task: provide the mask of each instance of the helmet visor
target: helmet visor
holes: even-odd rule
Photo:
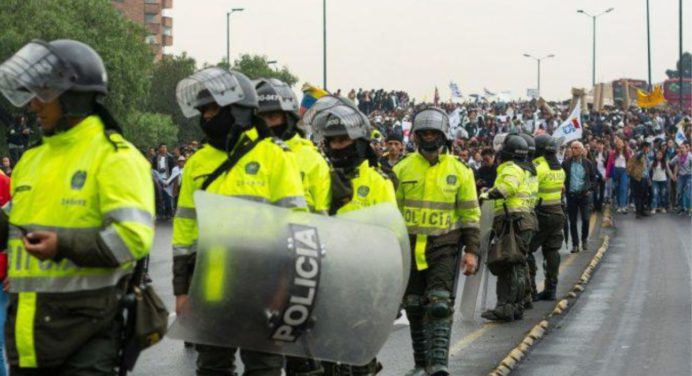
[[[50,102],[72,87],[76,78],[76,74],[72,68],[61,60],[49,47],[44,41],[31,41],[10,58],[0,65],[0,92],[14,105],[18,107],[24,106],[33,99],[37,98],[43,102]]]
[[[176,98],[183,114],[189,118],[200,114],[199,107],[214,102],[222,108],[243,99],[243,92],[237,79],[230,73],[220,68],[212,67],[198,72],[184,79],[178,83],[176,90]]]

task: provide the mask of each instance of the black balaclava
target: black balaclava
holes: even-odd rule
[[[202,115],[200,118],[200,125],[202,130],[206,136],[210,145],[222,151],[227,151],[227,146],[235,120],[231,112],[231,106],[224,106],[219,111],[214,117],[207,121]]]
[[[351,172],[361,164],[366,159],[370,160],[374,152],[371,148],[367,140],[357,139],[354,143],[343,149],[331,149],[327,141],[326,153],[332,165],[337,168],[342,169],[347,173]]]
[[[286,141],[293,138],[296,133],[302,134],[298,128],[297,123],[294,117],[287,113],[285,113],[285,122],[277,126],[271,127],[270,129],[272,136],[279,138],[284,141]]]

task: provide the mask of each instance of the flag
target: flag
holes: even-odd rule
[[[553,134],[553,137],[558,138],[562,138],[563,140],[561,144],[565,144],[574,140],[581,139],[583,130],[581,122],[581,111],[580,100],[578,100],[573,110],[568,119],[567,119],[557,128]]]
[[[453,98],[461,98],[462,96],[462,94],[457,84],[453,82],[450,82],[449,87]]]
[[[648,108],[657,106],[666,102],[663,92],[662,86],[656,86],[652,92],[648,93],[640,89],[637,89],[637,103],[639,107],[644,108]]]
[[[675,141],[678,145],[682,145],[683,143],[687,141],[687,137],[685,136],[684,125],[686,124],[682,119],[677,125],[677,131],[675,137]]]
[[[491,96],[491,97],[496,95],[496,94],[490,91],[486,88],[484,88],[484,91],[485,95],[490,96]]]
[[[324,96],[329,94],[327,91],[318,87],[310,85],[309,83],[305,83],[302,88],[303,96],[301,103],[299,112],[301,117],[307,110],[311,108],[318,99]]]
[[[437,87],[435,87],[434,98],[434,105],[437,106],[439,102],[440,98],[439,93],[439,91]]]

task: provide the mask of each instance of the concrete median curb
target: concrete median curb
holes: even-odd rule
[[[510,351],[500,363],[487,376],[505,376],[510,374],[516,367],[527,355],[532,348],[544,337],[546,333],[557,325],[557,321],[565,315],[571,308],[584,290],[591,278],[595,270],[604,256],[608,249],[610,237],[605,235],[601,246],[593,257],[590,263],[585,269],[577,282],[566,296],[559,300],[552,311],[541,321],[533,327],[516,347]],[[610,212],[608,208],[604,214],[604,223]]]
[[[610,228],[615,227],[615,224],[612,213],[612,207],[611,205],[607,205],[604,209],[603,213],[602,226],[604,228]]]

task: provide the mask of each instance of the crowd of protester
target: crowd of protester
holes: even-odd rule
[[[586,111],[581,115],[584,132],[581,141],[583,157],[594,168],[593,181],[589,183],[590,207],[600,212],[605,202],[612,202],[615,212],[623,214],[634,211],[638,217],[671,211],[679,213],[692,213],[692,161],[689,141],[691,137],[690,113],[677,110],[672,107],[642,109],[634,106],[626,109],[616,106],[597,111]],[[479,190],[493,185],[495,174],[492,141],[497,134],[512,132],[524,132],[534,134],[551,133],[569,116],[571,101],[557,102],[546,102],[542,100],[504,102],[483,99],[472,101],[435,103],[455,119],[452,151],[474,169]],[[433,103],[418,103],[404,91],[377,89],[352,89],[345,93],[338,89],[336,94],[348,97],[368,116],[373,127],[373,144],[382,157],[380,161],[383,169],[388,171],[408,151],[413,150],[414,146],[407,136],[406,123],[410,123],[416,111]],[[157,219],[171,219],[174,213],[185,161],[201,146],[198,141],[171,146],[163,144],[147,149],[146,154],[152,165],[152,174],[156,187]],[[9,155],[3,156],[0,162],[0,170],[10,177],[14,165],[28,147],[32,129],[27,123],[27,116],[18,116],[7,129],[6,134]],[[560,156],[568,161],[573,157],[573,147],[564,144]],[[681,124],[686,139],[681,142],[674,139]]]

